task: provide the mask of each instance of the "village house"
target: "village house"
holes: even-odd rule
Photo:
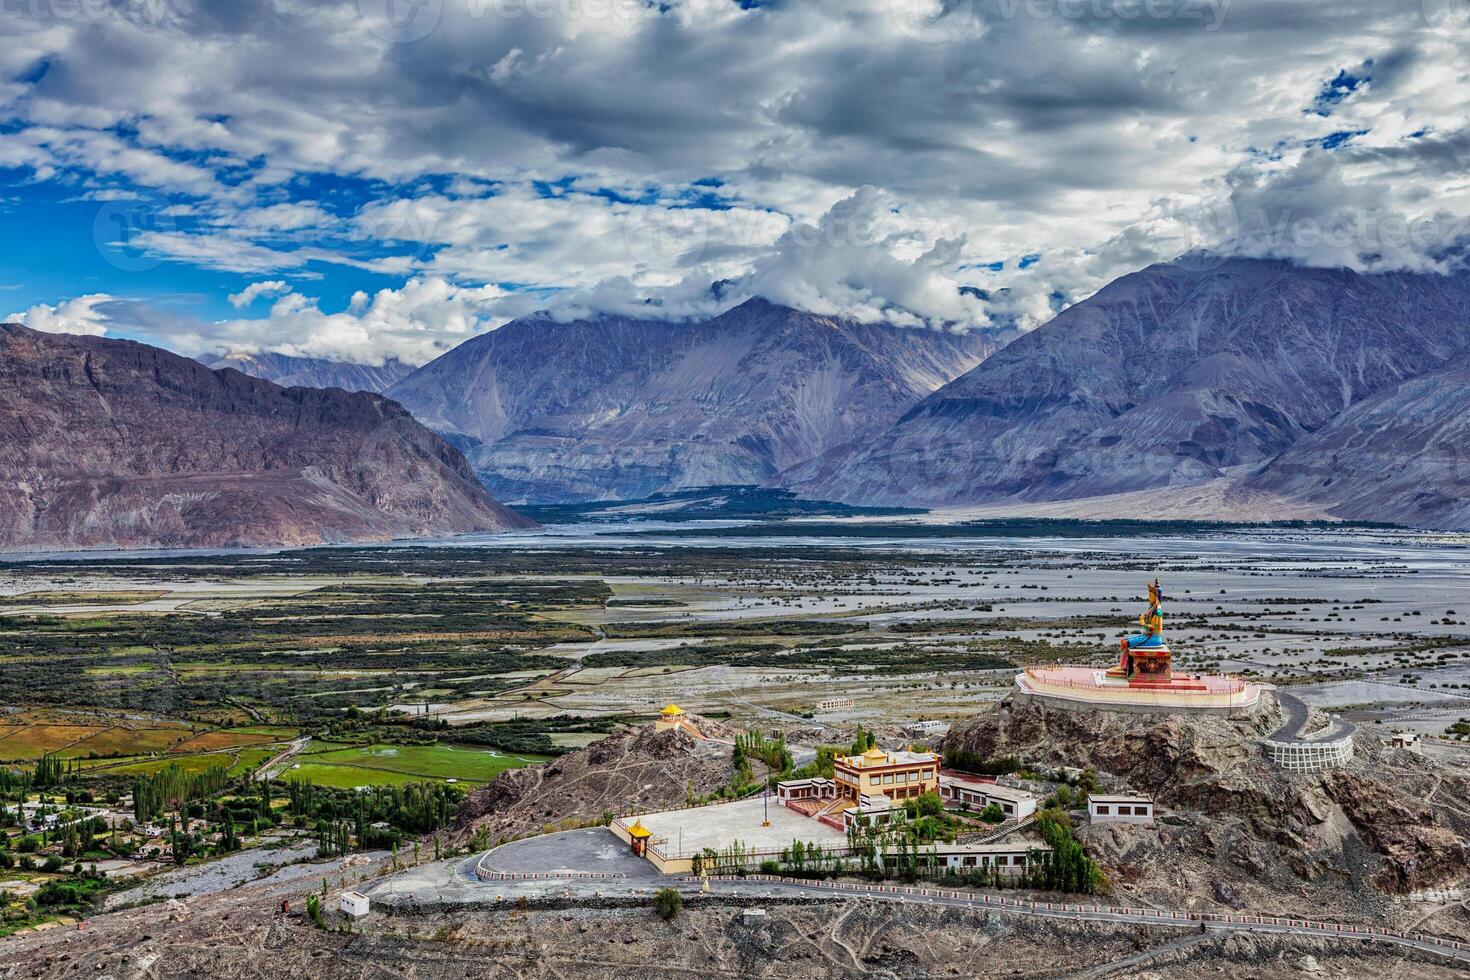
[[[1092,824],[1124,823],[1148,825],[1152,824],[1154,815],[1154,803],[1150,797],[1139,795],[1093,795],[1088,798],[1089,819]]]
[[[1038,804],[1037,797],[1028,791],[1005,786],[956,773],[943,773],[939,778],[939,794],[948,806],[981,811],[993,804],[998,806],[1005,820],[1025,820],[1036,812]]]

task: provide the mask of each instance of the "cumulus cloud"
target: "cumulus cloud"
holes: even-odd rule
[[[254,282],[238,293],[229,295],[228,299],[233,307],[242,308],[249,305],[259,298],[279,295],[291,291],[291,287],[283,280],[269,280],[265,281]]]
[[[5,322],[17,322],[38,331],[53,333],[65,333],[92,336],[104,336],[107,332],[109,318],[104,307],[114,299],[106,293],[96,293],[77,297],[55,305],[37,304],[24,311],[12,313],[5,318]]]
[[[141,19],[8,17],[0,99],[10,123],[0,135],[0,163],[39,181],[74,181],[177,219],[170,227],[140,225],[129,246],[170,268],[191,266],[268,280],[232,294],[238,309],[269,295],[270,315],[178,328],[192,343],[224,338],[421,359],[470,332],[542,304],[564,317],[598,311],[694,317],[753,293],[827,313],[905,323],[1037,324],[1123,273],[1197,249],[1365,269],[1446,269],[1470,206],[1463,164],[1470,146],[1469,19],[1449,0],[1160,0],[1154,3],[825,0],[772,4],[709,0],[553,4],[464,0],[418,5],[406,23],[365,15],[357,0],[170,0],[167,16]],[[324,312],[301,281],[343,268],[379,273],[398,285],[337,313]]]
[[[151,332],[171,346],[189,353],[240,351],[264,351],[378,365],[390,357],[415,365],[429,361],[456,344],[533,308],[494,286],[461,287],[437,276],[411,279],[400,288],[356,293],[345,310],[324,313],[316,299],[285,288],[283,283],[256,283],[271,288],[256,295],[276,294],[267,316],[207,322],[183,318],[168,324],[153,324]]]

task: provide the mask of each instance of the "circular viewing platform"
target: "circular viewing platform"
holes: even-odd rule
[[[1075,666],[1030,667],[1014,679],[1020,695],[1039,698],[1063,707],[1152,712],[1209,712],[1214,713],[1251,712],[1258,706],[1263,686],[1237,678],[1219,675],[1175,673],[1159,680],[1109,676],[1106,668]]]

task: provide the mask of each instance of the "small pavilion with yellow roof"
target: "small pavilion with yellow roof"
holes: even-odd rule
[[[639,818],[628,830],[633,853],[641,858],[645,856],[648,841],[652,836],[652,832],[644,826]]]
[[[674,704],[670,703],[660,711],[654,726],[656,731],[666,731],[681,727],[685,722],[686,715],[683,709]]]

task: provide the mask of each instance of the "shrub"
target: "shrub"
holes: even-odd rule
[[[86,889],[78,883],[66,881],[54,881],[43,885],[34,896],[38,905],[47,907],[68,906],[76,907],[88,904],[88,895]]]
[[[654,897],[654,907],[659,916],[666,921],[672,920],[682,908],[682,896],[678,890],[670,887],[663,887],[656,891]]]

